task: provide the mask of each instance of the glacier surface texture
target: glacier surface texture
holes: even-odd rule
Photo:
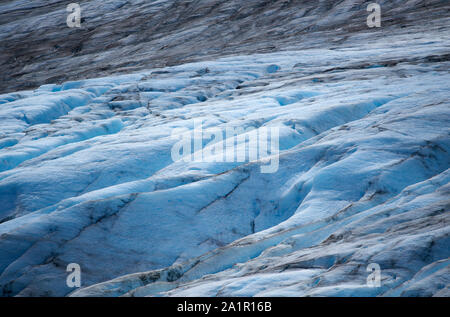
[[[86,27],[79,31],[65,27],[65,2],[44,1],[6,1],[0,5],[2,55],[0,89],[0,296],[450,296],[450,29],[448,5],[441,1],[380,1],[386,17],[381,28],[369,29],[365,23],[367,15],[365,1],[289,1],[160,1],[103,1],[96,12],[98,1],[83,1]],[[182,135],[191,132],[196,139],[195,122],[202,122],[204,132],[244,129],[248,133],[276,129],[279,133],[278,167],[274,173],[261,172],[269,158],[221,163],[213,149],[228,143],[226,139],[199,140],[203,161],[173,160],[173,150]],[[81,265],[82,288],[68,288],[66,266],[72,262]],[[379,287],[368,284],[368,266],[374,262],[382,269]],[[93,35],[74,51],[64,45],[78,44],[74,37]],[[37,43],[23,49],[26,34]],[[145,22],[152,23],[145,40]],[[62,25],[53,26],[52,16]]]

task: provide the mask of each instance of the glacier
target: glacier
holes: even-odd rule
[[[449,34],[436,27],[414,36],[405,31],[369,39],[363,33],[333,47],[288,48],[277,52],[254,53],[237,52],[233,55],[146,69],[128,73],[45,84],[35,89],[6,92],[0,98],[0,296],[450,296],[450,111]],[[172,160],[171,151],[178,140],[173,131],[193,131],[196,120],[201,120],[206,130],[240,127],[250,129],[276,128],[280,131],[278,165],[276,173],[261,173],[267,158],[243,162],[192,161]],[[68,263],[78,263],[82,271],[82,288],[74,290],[66,285]],[[369,264],[376,263],[381,267],[381,287],[367,285]]]

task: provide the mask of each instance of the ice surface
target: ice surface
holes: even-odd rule
[[[449,256],[450,131],[448,35],[429,32],[425,44],[422,38],[412,39],[405,34],[338,49],[310,49],[253,55],[240,55],[131,74],[41,86],[39,89],[0,95],[0,296],[88,296],[187,296],[379,296],[448,296]],[[178,140],[172,136],[176,128],[191,131],[199,118],[206,129],[277,127],[280,131],[279,169],[273,174],[261,173],[262,160],[247,162],[189,162],[172,160],[171,149]],[[77,262],[82,268],[82,289],[74,291],[66,286],[66,265]],[[366,285],[367,265],[378,262],[382,271],[381,287],[373,288]]]

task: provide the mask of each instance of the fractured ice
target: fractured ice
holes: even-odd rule
[[[449,296],[450,242],[449,212],[450,174],[450,131],[448,35],[430,32],[424,37],[412,38],[406,33],[334,49],[315,48],[263,54],[245,54],[116,76],[45,85],[37,89],[0,95],[0,296],[122,296],[228,296],[391,296]],[[248,160],[172,160],[172,150],[178,139],[172,137],[174,129],[193,130],[195,120],[201,120],[205,129],[225,131],[227,127],[258,130],[276,128],[279,133],[279,165],[276,173],[261,173],[261,167],[268,164],[267,158],[254,157]],[[66,286],[67,264],[78,263],[82,271],[82,289],[74,290]],[[376,263],[381,267],[381,287],[366,285],[369,264]],[[208,142],[198,140],[202,151]]]

